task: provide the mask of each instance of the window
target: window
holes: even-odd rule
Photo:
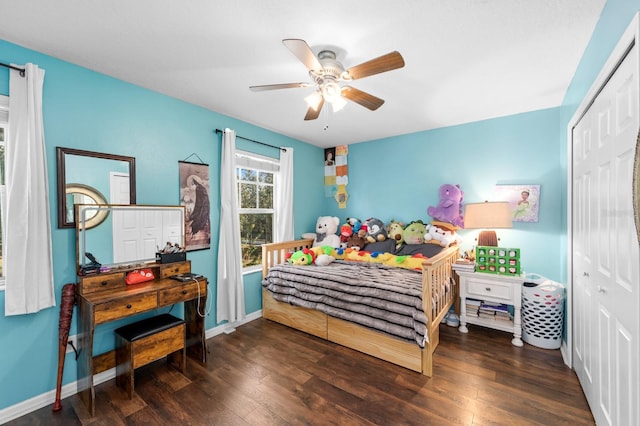
[[[238,151],[236,155],[236,176],[238,192],[238,207],[241,237],[242,263],[244,269],[256,269],[261,263],[261,244],[274,242],[275,220],[274,195],[278,171],[278,160]]]
[[[0,290],[4,290],[4,269],[3,264],[5,256],[4,255],[4,248],[3,239],[5,223],[3,219],[5,214],[4,209],[6,196],[5,181],[5,145],[8,135],[8,112],[9,98],[6,96],[0,96]]]

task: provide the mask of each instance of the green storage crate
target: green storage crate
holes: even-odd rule
[[[476,272],[515,276],[521,274],[520,255],[520,248],[512,248],[485,246],[478,246],[476,249]]]

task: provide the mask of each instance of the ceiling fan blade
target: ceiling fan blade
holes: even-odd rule
[[[306,66],[308,70],[320,72],[323,68],[319,61],[308,45],[304,40],[298,39],[284,39],[283,44]]]
[[[363,63],[350,68],[347,71],[353,81],[354,80],[358,79],[385,72],[400,68],[402,68],[405,64],[403,58],[399,52],[395,51]]]
[[[373,111],[377,109],[384,104],[384,100],[374,96],[370,94],[360,90],[349,86],[344,86],[341,91],[342,96],[367,108]]]
[[[250,90],[255,91],[262,91],[282,89],[293,88],[302,88],[311,86],[311,83],[304,83],[295,83],[275,84],[265,85],[249,86]]]
[[[304,119],[305,121],[317,119],[320,113],[324,103],[324,99],[321,99],[321,100],[316,110],[310,107],[307,112]]]

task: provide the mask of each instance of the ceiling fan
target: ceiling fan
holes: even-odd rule
[[[304,98],[309,106],[304,120],[311,120],[317,119],[325,102],[332,104],[334,112],[343,108],[347,103],[345,99],[355,102],[373,111],[379,108],[383,104],[384,100],[348,85],[342,86],[338,83],[351,81],[400,68],[406,65],[400,53],[395,51],[389,53],[347,69],[337,60],[335,52],[328,50],[319,51],[317,58],[305,41],[300,39],[284,39],[283,43],[307,68],[313,83],[304,82],[250,86],[251,91],[262,91],[291,88],[309,87],[316,86],[316,91]]]

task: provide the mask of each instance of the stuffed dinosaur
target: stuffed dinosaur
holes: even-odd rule
[[[461,190],[459,185],[445,184],[439,188],[439,196],[440,200],[437,206],[430,206],[427,211],[427,212],[433,219],[444,222],[450,223],[456,226],[464,227],[462,212],[463,191]]]

